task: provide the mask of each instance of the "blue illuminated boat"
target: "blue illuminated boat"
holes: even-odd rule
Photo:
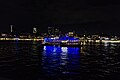
[[[80,43],[80,42],[79,38],[71,37],[46,37],[48,38],[44,38],[44,43],[43,41],[42,45],[47,46],[47,45],[52,46],[70,46],[77,47],[81,46]]]

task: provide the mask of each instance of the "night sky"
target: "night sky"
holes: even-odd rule
[[[11,31],[9,29],[11,24],[14,25],[15,30],[21,32],[32,32],[32,29],[35,25],[39,30],[37,31],[42,32],[46,32],[48,26],[53,26],[61,29],[61,31],[65,32],[74,30],[78,33],[85,33],[83,32],[90,33],[102,33],[102,32],[110,34],[120,34],[119,28],[120,26],[120,1],[118,0],[0,0],[0,32],[7,32]]]

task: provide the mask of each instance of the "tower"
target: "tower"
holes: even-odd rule
[[[13,25],[10,25],[10,32],[13,33]]]

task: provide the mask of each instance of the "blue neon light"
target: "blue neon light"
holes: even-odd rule
[[[60,53],[66,51],[67,53],[73,53],[73,54],[76,54],[79,53],[80,50],[80,48],[77,47],[58,47],[58,46],[44,46],[44,51],[48,52],[48,53],[53,53],[53,52]],[[65,49],[65,50],[64,49]],[[67,50],[66,49],[67,49]],[[64,51],[63,51],[64,50]]]
[[[52,38],[44,38],[44,42],[60,42],[65,40],[72,41],[76,40],[76,43],[79,39],[80,38],[68,37],[59,37],[58,39]]]

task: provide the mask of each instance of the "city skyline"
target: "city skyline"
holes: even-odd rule
[[[85,26],[83,27],[85,28],[81,27],[83,28],[79,28],[80,26],[76,24],[72,25],[57,25],[47,26],[43,26],[44,29],[42,29],[42,27],[37,26],[37,25],[29,27],[30,28],[26,27],[21,29],[21,27],[17,27],[17,26],[12,24],[10,25],[6,28],[4,28],[6,29],[2,31],[1,29],[0,32],[3,33],[11,33],[11,25],[12,27],[12,32],[19,33],[33,33],[33,28],[36,28],[37,29],[37,33],[48,33],[48,29],[49,27],[53,27],[55,29],[59,29],[62,33],[66,34],[64,33],[73,32],[74,32],[78,34],[99,34],[97,35],[101,34],[114,35],[115,35],[119,36],[120,34],[119,33],[119,29],[118,29],[114,32],[115,27],[113,30],[112,28],[113,31],[109,31],[110,29],[110,27],[106,27],[108,28],[104,27],[104,29],[97,28],[99,27],[93,28],[89,27],[89,28]],[[82,24],[81,26],[83,26]],[[71,27],[73,28],[70,28]]]

